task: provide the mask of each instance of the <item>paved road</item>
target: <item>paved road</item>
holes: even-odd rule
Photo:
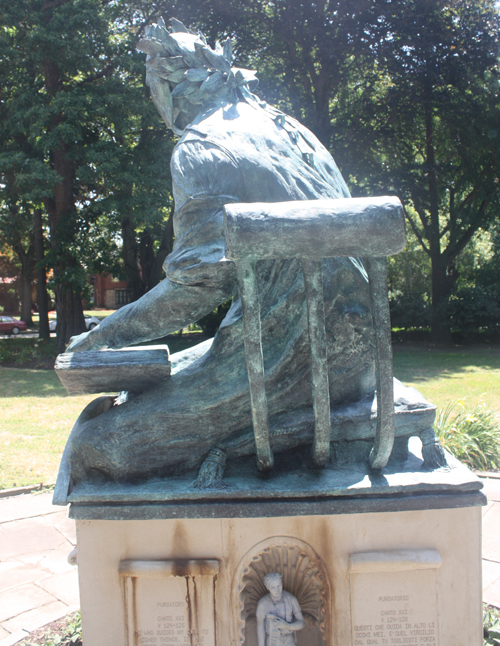
[[[10,646],[27,637],[30,632],[79,608],[77,567],[69,564],[67,558],[76,544],[75,523],[67,518],[67,510],[51,504],[52,493],[39,493],[0,499],[0,646]],[[490,501],[483,509],[483,601],[500,608],[500,473],[498,478],[483,478],[484,490]]]

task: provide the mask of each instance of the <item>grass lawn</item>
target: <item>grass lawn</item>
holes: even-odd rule
[[[500,414],[500,348],[496,346],[472,346],[468,348],[457,348],[447,352],[441,352],[425,346],[396,346],[394,348],[394,375],[405,384],[414,387],[422,393],[427,400],[443,408],[450,402],[462,399],[467,408],[473,408],[481,400],[486,407]]]
[[[75,420],[85,405],[93,399],[94,395],[68,396],[53,371],[47,370],[31,370],[16,368],[7,368],[0,366],[0,489],[31,484],[54,482],[64,445]],[[430,401],[442,407],[458,399],[464,399],[467,406],[473,406],[481,399],[488,408],[500,412],[500,348],[485,346],[441,352],[421,346],[396,346],[394,356],[394,373],[403,383],[416,387]],[[195,340],[187,336],[165,339],[173,353],[188,346]]]
[[[74,422],[84,406],[93,399],[94,395],[76,396],[68,396],[55,373],[49,370],[31,370],[0,367],[0,489],[39,483],[54,483],[61,455],[68,435]]]

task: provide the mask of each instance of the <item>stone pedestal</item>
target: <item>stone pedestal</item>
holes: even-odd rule
[[[398,646],[403,645],[478,646],[482,644],[481,583],[481,508],[485,501],[479,480],[451,459],[452,467],[429,473],[415,471],[410,495],[391,488],[390,475],[366,476],[379,484],[370,494],[364,485],[360,494],[349,488],[331,495],[295,498],[239,500],[234,491],[214,501],[206,494],[198,494],[198,500],[150,501],[113,500],[109,502],[78,499],[72,503],[71,515],[77,519],[78,558],[84,642],[88,646],[186,646],[257,646],[255,610],[258,599],[266,592],[262,582],[264,574],[276,570],[283,575],[283,587],[299,599],[307,626],[297,633],[297,646]],[[385,493],[379,479],[386,477]]]

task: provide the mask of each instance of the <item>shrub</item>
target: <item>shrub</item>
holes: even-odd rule
[[[390,302],[391,326],[395,328],[401,328],[405,329],[429,327],[431,320],[431,314],[429,305],[421,295],[412,295],[400,294],[395,296],[391,297]]]
[[[14,357],[14,350],[12,345],[9,345],[10,341],[2,340],[0,343],[0,364],[6,362],[13,361]]]
[[[494,413],[483,406],[481,402],[473,409],[466,409],[463,402],[459,401],[451,403],[438,413],[436,424],[436,433],[442,445],[452,454],[471,468],[482,470],[490,470],[500,468],[500,421]],[[458,407],[458,413],[454,413]]]
[[[484,646],[500,646],[500,611],[494,607],[484,604],[483,609],[483,626]]]
[[[16,366],[20,366],[30,361],[37,361],[42,362],[46,359],[56,357],[56,348],[55,339],[51,340],[28,339],[20,338],[11,338],[9,339],[0,340],[0,364],[13,361]]]
[[[452,327],[465,333],[486,328],[494,330],[500,320],[500,296],[498,292],[494,290],[490,290],[477,286],[459,289],[450,298],[446,308]]]
[[[439,309],[440,318],[448,322],[453,329],[464,334],[482,330],[493,332],[498,329],[500,318],[500,293],[494,289],[489,289],[479,286],[463,287],[456,290]],[[390,301],[391,323],[393,328],[411,329],[428,327],[431,323],[432,313],[432,307],[423,295],[400,293],[391,294]]]
[[[35,641],[29,638],[21,643],[20,646],[82,646],[81,615],[79,611],[74,614],[68,616],[62,621],[51,624],[45,630],[35,631]],[[57,628],[55,632],[51,628],[57,624]]]

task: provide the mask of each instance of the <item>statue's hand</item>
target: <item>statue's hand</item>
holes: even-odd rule
[[[100,338],[98,328],[93,328],[95,329],[70,338],[70,342],[65,352],[95,351],[105,348],[106,346]]]
[[[280,632],[291,632],[288,624],[286,621],[276,616],[273,618],[274,625]]]

